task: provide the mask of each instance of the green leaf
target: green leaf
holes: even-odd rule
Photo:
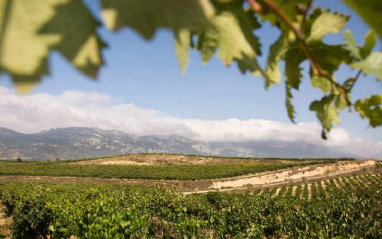
[[[31,1],[25,0],[1,0],[0,5],[0,72],[5,72],[9,73],[21,92],[25,93],[31,89],[40,79],[43,74],[48,74],[48,65],[47,58],[51,47],[60,41],[60,36],[55,34],[43,36],[35,33],[42,27],[55,15],[54,7],[56,4],[42,0]],[[25,14],[20,14],[22,12]]]
[[[316,42],[318,43],[311,44],[310,47],[312,54],[315,58],[321,67],[321,68],[325,70],[332,79],[335,82],[335,78],[333,75],[334,72],[338,70],[341,64],[348,61],[350,57],[349,52],[340,45],[327,45],[322,43]],[[314,88],[318,87],[326,94],[334,88],[333,84],[327,78],[314,75],[313,72],[310,72],[312,85]]]
[[[382,124],[382,96],[380,95],[373,95],[369,98],[365,98],[362,102],[362,100],[358,100],[355,104],[355,109],[360,112],[360,116],[363,118],[367,118],[369,121],[370,126],[374,127],[381,126]]]
[[[95,77],[99,66],[103,64],[100,49],[104,45],[97,35],[95,31],[98,26],[97,22],[80,0],[51,0],[53,1],[39,0],[32,1],[26,0],[6,0],[0,2],[0,72],[6,72],[10,74],[20,92],[25,93],[29,91],[36,83],[40,81],[42,75],[49,73],[48,66],[48,56],[51,49],[54,48],[60,51],[80,70],[91,77]]]
[[[294,107],[292,103],[292,100],[293,96],[291,91],[292,89],[288,84],[286,81],[286,101],[287,113],[290,120],[294,123],[295,123],[295,112]]]
[[[339,33],[342,27],[344,27],[349,17],[336,13],[332,13],[328,10],[323,12],[319,9],[317,9],[313,14],[311,19],[312,21],[308,37],[307,38],[307,42],[309,43],[317,41],[322,41],[323,37],[328,34],[333,33]]]
[[[294,22],[299,22],[300,18],[300,17],[304,13],[300,10],[300,6],[307,6],[309,0],[295,0],[291,1],[285,0],[273,0],[273,2],[277,4],[281,12],[290,19]],[[269,11],[265,11],[260,14],[262,20],[264,21],[268,21],[274,26],[278,26],[284,31],[288,31],[290,30],[288,26],[277,16],[273,13]]]
[[[333,89],[333,85],[327,78],[312,74],[311,75],[311,81],[313,88],[317,88],[321,89],[321,90],[325,95]]]
[[[102,16],[107,27],[112,30],[118,30],[125,26],[128,26],[132,28],[142,35],[145,39],[150,39],[154,36],[155,32],[158,28],[166,28],[177,31],[183,29],[188,29],[194,32],[200,32],[206,29],[210,26],[210,20],[214,15],[214,9],[209,0],[160,0],[147,0],[143,2],[140,0],[102,0]]]
[[[341,0],[345,3],[357,13],[358,13],[365,22],[368,23],[371,28],[374,29],[377,34],[382,38],[382,19],[381,15],[382,9],[382,1],[378,0],[366,0],[368,1],[360,0]]]
[[[266,88],[268,88],[272,85],[274,84],[278,84],[280,82],[281,74],[279,68],[279,64],[280,62],[284,57],[286,51],[289,50],[289,46],[286,38],[282,34],[277,41],[271,45],[268,57],[266,71],[267,76],[268,74],[268,79],[265,84]]]
[[[351,65],[353,69],[360,69],[367,75],[371,74],[375,75],[378,80],[382,82],[382,52],[372,52],[366,59],[360,62],[354,63]]]
[[[376,43],[376,39],[375,32],[371,30],[365,36],[365,41],[364,45],[361,49],[361,54],[363,59],[367,58],[370,54]]]
[[[323,127],[323,129],[327,131],[327,132],[331,130],[333,126],[333,123],[339,124],[339,118],[337,117],[338,113],[337,109],[333,106],[333,102],[335,97],[334,95],[329,95],[331,96],[327,96],[323,97],[320,101],[315,101],[311,103],[310,108],[311,111],[315,111],[317,116],[321,123]]]
[[[230,65],[235,61],[237,62],[240,70],[244,73],[249,70],[253,75],[264,74],[260,71],[258,63],[255,56],[261,54],[259,40],[252,32],[260,27],[260,25],[253,11],[249,9],[246,10],[242,8],[243,1],[213,1],[216,10],[216,14],[212,21],[212,27],[208,29],[199,36],[198,47],[201,53],[203,63],[205,63],[213,56],[218,48],[218,57],[222,60],[224,65]]]
[[[66,0],[67,4],[61,4],[56,7],[56,13],[52,19],[41,29],[40,34],[50,34],[55,33],[61,35],[61,41],[53,47],[60,52],[75,66],[83,73],[88,76],[93,78],[97,77],[99,68],[104,64],[100,49],[107,46],[100,38],[97,34],[96,30],[101,24],[97,21],[95,19],[81,0]]]
[[[183,30],[176,31],[175,34],[175,42],[174,40],[176,55],[177,55],[181,70],[181,73],[184,74],[184,71],[186,66],[190,59],[189,60],[189,55],[188,55],[191,44],[191,32],[187,29],[181,29]]]
[[[340,64],[348,60],[349,58],[349,52],[343,49],[342,45],[328,45],[323,43],[322,39],[326,34],[333,33],[338,33],[345,24],[348,19],[348,17],[335,13],[331,13],[328,11],[323,11],[320,9],[316,9],[307,20],[304,31],[307,35],[307,44],[312,54],[323,70],[327,71],[329,76],[332,77],[334,71],[338,70]],[[279,82],[280,76],[279,68],[278,67],[280,60],[285,60],[285,78],[293,88],[298,89],[301,82],[301,71],[300,64],[307,59],[305,51],[296,38],[287,33],[283,33],[279,39],[272,45],[269,53],[266,72],[270,80],[265,84],[268,86]],[[322,77],[316,76],[315,77],[311,71],[311,80],[314,87],[318,87],[326,94],[332,87],[332,83],[327,79]]]
[[[347,47],[354,56],[355,57],[359,60],[362,59],[361,52],[358,46],[355,41],[354,37],[351,31],[352,30],[346,29],[343,34],[345,41],[345,43]]]
[[[217,50],[219,43],[219,36],[214,28],[213,28],[206,30],[206,32],[200,35],[198,41],[197,49],[201,52],[202,63],[205,64],[214,56]]]
[[[343,110],[347,108],[349,106],[344,95],[342,94],[337,94],[339,95],[335,95],[334,100],[334,106],[338,109]]]
[[[305,59],[306,61],[306,56],[304,52],[301,49],[292,47],[285,55],[285,79],[291,87],[298,90],[301,82],[302,73],[301,72],[302,68],[298,66],[302,63]]]

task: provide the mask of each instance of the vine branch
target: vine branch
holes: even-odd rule
[[[300,30],[303,31],[304,31],[306,20],[311,7],[312,7],[313,0],[309,0],[304,11],[304,15],[301,23]]]
[[[266,6],[268,10],[269,10],[279,17],[293,32],[297,38],[301,45],[303,50],[305,53],[310,63],[311,68],[314,74],[323,77],[329,81],[334,85],[335,85],[339,92],[345,96],[346,101],[348,105],[352,105],[349,99],[346,91],[340,84],[336,82],[329,76],[327,71],[323,70],[313,55],[306,41],[305,35],[301,29],[297,28],[289,17],[284,14],[276,3],[271,0],[261,0]],[[258,12],[262,10],[262,6],[255,0],[247,0],[252,7],[255,12]],[[304,17],[304,23],[307,17],[308,11],[312,4],[312,0],[310,0],[307,6],[307,10]]]
[[[355,76],[354,80],[350,86],[348,90],[348,92],[350,92],[354,86],[356,82],[359,78],[362,72],[362,70],[359,70],[357,73],[356,78]]]

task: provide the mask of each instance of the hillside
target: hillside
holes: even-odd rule
[[[356,157],[360,155],[351,155],[334,148],[326,147],[307,143],[303,141],[289,142],[276,141],[256,142],[203,142],[176,135],[164,136],[157,135],[145,136],[138,136],[114,130],[104,130],[96,128],[80,128],[63,128],[53,129],[34,134],[25,134],[4,128],[0,128],[0,159],[14,159],[19,158],[36,160],[57,159],[55,158],[68,159],[98,157],[127,154],[148,153],[194,154],[203,155],[211,155],[237,157],[281,157],[286,158],[290,157],[299,158],[346,157]]]

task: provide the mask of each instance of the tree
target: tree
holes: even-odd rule
[[[356,12],[371,28],[362,46],[357,45],[350,30],[343,31],[344,44],[330,45],[323,42],[323,37],[328,34],[339,34],[350,17],[314,6],[314,0],[149,0],[101,0],[102,16],[105,27],[113,32],[125,27],[130,27],[147,40],[152,39],[158,27],[173,30],[176,53],[182,73],[189,60],[188,53],[191,48],[200,51],[202,63],[207,63],[216,53],[225,66],[235,62],[242,73],[249,72],[256,76],[260,75],[265,79],[265,89],[281,81],[280,63],[285,62],[284,80],[285,84],[287,114],[293,123],[295,111],[292,103],[293,91],[299,89],[302,77],[302,62],[309,61],[309,74],[312,87],[321,89],[323,93],[322,99],[311,102],[310,110],[315,112],[323,127],[322,137],[326,138],[334,123],[339,124],[338,111],[347,109],[358,112],[362,118],[367,118],[371,127],[382,126],[382,95],[373,95],[365,99],[351,100],[351,93],[361,75],[373,75],[378,81],[382,81],[382,51],[373,51],[378,36],[382,38],[382,0],[341,0]],[[103,25],[96,20],[81,0],[2,0],[0,4],[0,71],[10,74],[17,87],[22,92],[27,91],[40,80],[42,75],[48,74],[48,56],[52,50],[57,50],[85,75],[96,79],[99,68],[103,65],[102,49],[108,45],[98,36],[97,29]],[[270,48],[267,65],[262,67],[255,58],[261,54],[260,38],[253,32],[262,27],[263,22],[269,22],[280,30],[280,37]],[[335,79],[334,74],[342,64],[348,64],[354,71],[354,77],[347,79]]]

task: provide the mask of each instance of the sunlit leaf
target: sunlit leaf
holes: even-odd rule
[[[327,11],[323,11],[317,8],[307,20],[305,32],[307,33],[307,44],[312,54],[322,69],[326,71],[331,78],[333,74],[341,64],[349,59],[349,52],[343,49],[342,45],[327,45],[322,40],[323,36],[330,33],[338,33],[345,24],[348,18],[348,17]],[[281,59],[285,61],[285,78],[293,88],[298,89],[301,81],[301,69],[300,64],[307,59],[306,53],[298,40],[289,36],[288,34],[284,33],[271,47],[268,59],[267,72],[269,79],[268,85],[279,82],[280,79],[278,66]],[[327,78],[313,75],[311,71],[311,79],[313,87],[319,87],[325,94],[333,88],[332,84]]]
[[[347,47],[354,56],[355,57],[358,59],[362,59],[361,52],[358,46],[355,41],[354,37],[351,31],[352,30],[346,29],[343,34],[345,41],[345,43]]]
[[[197,47],[198,49],[201,53],[202,63],[205,64],[214,56],[217,50],[219,43],[219,36],[214,28],[209,28],[211,29],[207,29],[204,33],[200,34]]]
[[[360,62],[354,63],[351,66],[355,69],[360,69],[367,75],[371,74],[376,76],[375,77],[380,81],[382,81],[382,52],[372,52],[366,59]]]
[[[287,40],[284,36],[280,36],[278,40],[270,47],[270,51],[268,57],[266,71],[267,76],[268,74],[268,79],[265,84],[267,88],[272,85],[280,82],[281,74],[279,69],[279,65],[280,61],[284,58],[285,52],[289,50],[289,46]]]
[[[100,49],[107,46],[106,45],[97,34],[96,30],[101,24],[97,21],[96,21],[90,12],[81,0],[67,0],[68,4],[61,4],[56,7],[56,14],[40,31],[41,34],[50,34],[55,33],[61,36],[61,41],[53,47],[60,52],[75,66],[82,72],[89,77],[96,78],[98,74],[99,67],[104,64]]]
[[[258,75],[262,74],[266,79],[265,73],[261,71],[256,58],[257,55],[261,54],[259,40],[252,32],[260,27],[254,12],[250,9],[243,9],[243,0],[231,1],[226,1],[218,0],[213,2],[216,10],[216,14],[212,21],[212,27],[199,35],[198,50],[200,50],[203,63],[205,63],[217,52],[218,57],[223,61],[223,64],[228,66],[235,62],[237,62],[239,68],[242,73],[249,71],[254,75]]]
[[[158,28],[166,28],[177,31],[183,29],[188,29],[197,32],[201,32],[210,26],[210,19],[214,14],[214,9],[209,0],[147,0],[143,2],[140,0],[102,0],[102,15],[107,27],[112,30],[118,30],[125,26],[129,26],[141,34],[145,39],[151,39]]]
[[[96,29],[99,25],[97,22],[80,0],[50,0],[52,1],[38,0],[33,1],[25,0],[6,0],[0,2],[0,70],[9,73],[16,84],[17,88],[22,92],[26,92],[33,88],[34,84],[41,80],[41,76],[49,73],[48,66],[48,58],[50,50],[54,48],[58,50],[76,66],[81,71],[89,76],[96,77],[99,66],[103,64],[100,50],[105,44],[101,41],[96,33]]]
[[[309,35],[307,38],[307,42],[322,41],[322,38],[326,35],[332,33],[339,33],[342,27],[344,27],[349,17],[336,13],[332,13],[328,10],[326,11],[322,11],[318,8],[314,14],[314,17],[310,28]]]
[[[364,100],[358,100],[355,104],[355,109],[360,112],[361,117],[363,118],[367,118],[369,121],[370,126],[374,127],[381,126],[382,124],[382,96],[380,95],[374,95],[369,98],[365,98]]]
[[[317,116],[320,121],[322,125],[324,130],[329,131],[333,128],[333,123],[338,124],[339,124],[338,112],[336,108],[333,105],[334,95],[329,95],[331,96],[327,96],[323,97],[320,101],[315,101],[311,103],[310,108],[311,111],[315,111]]]
[[[187,29],[181,29],[183,30],[176,31],[175,34],[175,47],[176,55],[177,55],[181,70],[181,73],[184,74],[184,71],[186,66],[190,59],[189,60],[189,55],[188,55],[191,44],[191,32]]]
[[[9,73],[12,77],[15,83],[19,86],[19,90],[25,93],[36,83],[40,80],[41,76],[49,72],[47,59],[50,48],[61,40],[60,36],[56,34],[46,35],[36,34],[55,14],[54,8],[59,2],[40,0],[33,1],[23,0],[2,0],[0,3],[0,71]]]

